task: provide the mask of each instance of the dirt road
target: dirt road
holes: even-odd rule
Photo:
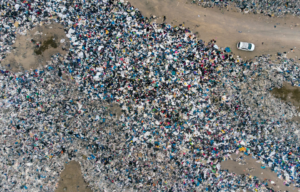
[[[149,17],[151,14],[157,17],[157,22],[162,23],[163,16],[166,16],[166,23],[174,26],[184,23],[184,27],[189,27],[194,33],[199,32],[199,38],[207,42],[212,39],[216,39],[219,47],[225,47],[229,46],[234,54],[241,56],[247,59],[264,54],[270,54],[274,55],[278,52],[287,52],[287,57],[291,57],[300,56],[300,40],[299,36],[300,32],[300,18],[298,17],[288,16],[284,18],[272,18],[263,15],[245,14],[240,13],[237,9],[232,6],[227,9],[220,10],[217,8],[203,8],[194,4],[189,3],[185,0],[130,0],[130,3],[141,11],[143,15]],[[254,52],[247,52],[236,50],[236,44],[240,41],[251,42],[255,44],[256,48]],[[294,52],[289,51],[294,47]]]

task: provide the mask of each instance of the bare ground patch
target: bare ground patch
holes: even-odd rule
[[[59,179],[58,188],[54,191],[57,192],[92,192],[91,188],[87,186],[89,185],[85,182],[81,172],[80,165],[79,163],[75,161],[72,161],[65,165],[65,169],[62,172],[60,176],[60,181]]]
[[[300,112],[300,87],[294,86],[287,82],[283,82],[283,84],[281,88],[274,88],[271,92],[271,93],[274,97],[278,98],[287,103],[289,103],[294,106],[295,106],[298,112]],[[300,123],[300,116],[298,115],[299,116],[294,116],[292,119],[292,121],[294,121],[298,123]]]
[[[46,61],[50,60],[52,55],[59,53],[59,54],[63,55],[68,52],[62,48],[69,48],[69,41],[65,34],[63,26],[59,24],[55,23],[48,25],[45,24],[37,26],[32,30],[28,31],[26,35],[22,35],[18,34],[15,42],[12,46],[13,48],[4,60],[1,61],[1,65],[5,66],[10,70],[15,72],[24,70],[35,69],[46,64]]]
[[[300,102],[300,88],[292,85],[286,82],[283,82],[283,86],[280,88],[274,88],[271,92],[271,94],[280,99],[286,102],[289,102],[297,108],[299,112]]]
[[[245,156],[244,154],[238,156],[234,154],[230,155],[232,156],[233,160],[229,160],[221,162],[221,169],[227,169],[230,171],[228,172],[233,172],[237,174],[243,174],[247,176],[247,177],[252,176],[252,177],[256,176],[260,181],[265,181],[268,183],[269,187],[276,191],[280,191],[278,190],[285,191],[296,192],[299,190],[298,189],[291,185],[289,186],[285,186],[283,182],[285,181],[283,180],[278,178],[275,172],[273,172],[268,168],[266,167],[265,169],[261,168],[261,164],[257,162],[258,161],[254,159],[249,156]],[[234,161],[241,156],[243,156],[243,160],[238,162]],[[276,182],[273,184],[271,184],[271,181]]]

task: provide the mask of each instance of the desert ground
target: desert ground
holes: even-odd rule
[[[79,163],[75,161],[72,161],[65,165],[65,169],[62,171],[56,192],[92,192],[92,191],[84,180],[80,169],[80,165]]]
[[[44,24],[36,27],[32,30],[28,31],[26,35],[18,35],[11,51],[3,61],[1,61],[1,65],[8,67],[12,71],[16,72],[26,70],[35,69],[39,67],[47,64],[53,54],[58,54],[64,55],[68,52],[62,48],[67,49],[69,45],[69,41],[65,33],[63,26],[59,24],[55,23],[50,24]],[[39,47],[36,45],[40,45]]]

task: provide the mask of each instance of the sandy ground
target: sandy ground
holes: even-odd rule
[[[55,24],[48,25],[44,24],[40,26],[38,26],[32,30],[27,32],[27,35],[22,35],[18,34],[15,43],[12,47],[14,48],[1,63],[2,66],[6,66],[9,69],[16,72],[24,70],[35,69],[42,65],[46,65],[46,61],[49,61],[52,55],[59,53],[63,55],[67,53],[67,51],[62,50],[62,47],[68,47],[69,41],[65,34],[63,27],[59,24]],[[40,55],[35,53],[39,50],[36,46],[39,42],[45,49]],[[52,45],[45,46],[45,42],[50,41],[48,40],[53,40],[57,46],[55,49]],[[60,39],[65,39],[65,43],[60,43]],[[34,42],[31,41],[33,38]]]
[[[270,54],[274,55],[278,52],[287,52],[287,57],[300,57],[300,41],[299,37],[300,31],[300,18],[291,16],[288,16],[284,18],[270,18],[270,17],[258,14],[243,14],[237,9],[232,6],[227,9],[229,10],[214,8],[203,8],[195,4],[187,3],[187,0],[130,0],[130,3],[141,11],[144,16],[156,15],[156,23],[163,23],[163,16],[166,16],[165,24],[170,24],[174,26],[181,24],[190,29],[193,33],[198,33],[198,37],[206,42],[215,39],[218,46],[224,48],[229,46],[234,54],[249,59],[264,54]],[[256,49],[252,52],[248,52],[237,50],[236,46],[239,41],[250,42],[256,44]],[[294,49],[293,53],[289,50],[293,48]]]
[[[249,174],[248,178],[251,174],[252,177],[256,176],[258,178],[262,181],[266,181],[268,183],[269,187],[276,191],[283,190],[285,191],[296,192],[298,191],[298,189],[291,185],[288,187],[284,185],[284,181],[278,178],[277,175],[268,168],[262,169],[261,167],[261,163],[255,162],[258,161],[249,156],[242,154],[238,156],[234,153],[232,156],[233,159],[239,158],[237,157],[243,156],[245,164],[237,162],[232,160],[224,161],[221,164],[221,169],[228,169],[229,172],[233,172],[237,174],[245,174],[245,175]],[[275,184],[271,184],[270,180],[275,182]]]
[[[72,161],[65,165],[65,169],[62,171],[58,185],[57,190],[56,188],[55,192],[91,192],[93,191],[89,188],[87,183],[85,182],[81,172],[80,165],[79,163],[75,161]]]

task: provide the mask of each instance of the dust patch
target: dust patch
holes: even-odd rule
[[[284,82],[281,88],[274,88],[271,92],[271,93],[274,97],[278,98],[287,103],[292,105],[296,108],[299,113],[300,111],[300,87],[292,86],[290,83]],[[298,123],[300,123],[300,116],[295,116],[290,120]]]
[[[230,155],[232,156],[233,160],[222,161],[221,164],[221,168],[222,170],[226,169],[230,172],[233,172],[240,175],[243,174],[247,177],[251,176],[252,177],[256,176],[260,181],[265,181],[267,182],[269,187],[276,191],[283,190],[292,192],[296,192],[299,190],[293,186],[285,186],[283,182],[285,181],[283,180],[278,178],[275,172],[273,172],[268,168],[266,167],[265,169],[261,168],[261,164],[257,162],[258,161],[254,159],[249,156],[245,156],[244,154],[238,156],[234,154]],[[243,159],[242,161],[233,161],[239,158],[242,155]],[[270,184],[272,183],[270,181],[276,182],[274,184]]]
[[[78,162],[74,161],[70,161],[69,163],[65,165],[65,169],[62,172],[60,176],[60,178],[57,189],[56,188],[55,192],[92,192],[91,188],[87,186],[89,185],[85,182],[81,172],[80,165]]]
[[[273,96],[282,100],[285,102],[289,102],[294,106],[296,107],[299,112],[300,102],[300,87],[293,86],[290,84],[286,82],[283,82],[283,86],[280,88],[274,88],[271,92],[271,93]]]
[[[105,107],[108,107],[108,109],[113,116],[114,114],[117,118],[121,116],[122,112],[122,110],[119,105],[114,103],[115,104],[109,104]]]
[[[27,32],[27,34],[25,35],[18,34],[14,44],[11,46],[14,47],[4,60],[1,61],[1,65],[6,67],[10,70],[16,72],[26,70],[35,69],[41,66],[46,65],[46,61],[50,60],[52,55],[57,54],[65,55],[69,46],[69,41],[65,33],[63,26],[59,24],[56,23],[48,25],[45,24],[36,26],[33,30]],[[39,47],[37,46],[39,43]]]

